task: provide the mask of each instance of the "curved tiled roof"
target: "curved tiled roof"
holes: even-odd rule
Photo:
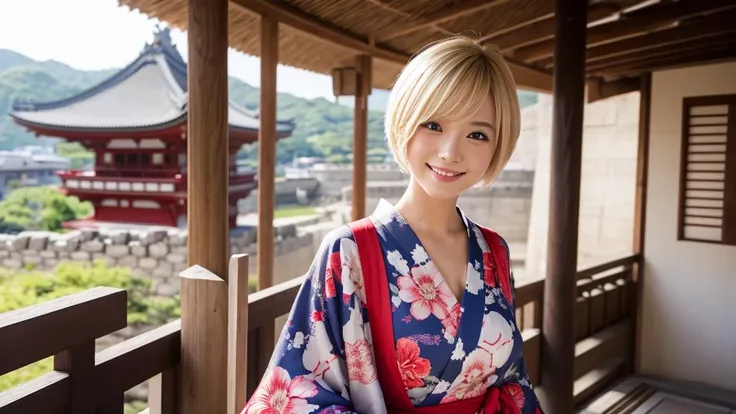
[[[168,29],[157,33],[154,44],[146,46],[137,59],[106,80],[72,97],[52,102],[39,103],[31,102],[15,102],[10,115],[24,125],[63,130],[102,130],[119,131],[164,129],[185,122],[188,114],[187,67],[180,54],[170,40]],[[230,101],[229,110],[229,127],[256,132],[259,127],[258,115]],[[278,121],[276,130],[281,134],[289,134],[293,127],[292,121]]]

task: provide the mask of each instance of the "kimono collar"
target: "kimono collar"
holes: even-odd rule
[[[397,228],[401,228],[409,226],[405,219],[397,210],[393,204],[382,198],[381,198],[377,206],[372,215],[375,218],[390,231]],[[460,208],[456,206],[456,210],[461,217],[467,233],[470,238],[471,235],[471,231],[475,226],[473,222],[468,218]]]

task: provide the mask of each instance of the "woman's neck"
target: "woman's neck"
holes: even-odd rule
[[[456,208],[457,202],[457,198],[440,199],[429,196],[417,182],[412,179],[409,184],[406,191],[396,205],[396,209],[412,228],[424,233],[447,234],[455,233],[459,231],[464,231],[464,224]]]

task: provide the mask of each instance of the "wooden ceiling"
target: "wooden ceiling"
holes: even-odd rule
[[[247,54],[258,56],[260,52],[260,14],[268,14],[281,21],[279,63],[329,75],[335,67],[353,66],[357,54],[373,55],[373,87],[388,89],[404,64],[412,54],[428,43],[458,33],[472,36],[499,47],[507,57],[520,88],[548,92],[552,89],[552,71],[554,67],[554,0],[230,0],[229,46]],[[713,61],[736,59],[736,0],[589,0],[587,42],[587,72],[590,87],[598,88],[594,94],[603,96],[612,92],[638,89],[638,76],[649,71]],[[187,0],[117,0],[122,4],[184,30],[187,24]]]

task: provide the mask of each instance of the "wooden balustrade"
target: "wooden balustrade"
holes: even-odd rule
[[[149,381],[149,414],[178,414],[181,353],[181,321],[175,321],[94,354],[94,339],[126,327],[126,291],[99,286],[90,290],[0,315],[0,375],[53,355],[55,370],[0,394],[0,414],[39,412],[50,413],[122,413],[123,393],[139,384]],[[635,266],[640,260],[639,254],[580,271],[577,275],[578,300],[575,324],[576,340],[574,372],[575,384],[575,400],[578,404],[598,392],[627,367],[632,357],[633,311],[635,304]],[[228,309],[228,414],[237,413],[259,382],[269,362],[276,338],[277,320],[288,314],[305,278],[299,277],[284,283],[247,295],[247,256],[237,254],[230,261]],[[517,323],[523,337],[526,367],[533,385],[541,386],[542,313],[544,294],[544,279],[520,282],[516,287]]]

